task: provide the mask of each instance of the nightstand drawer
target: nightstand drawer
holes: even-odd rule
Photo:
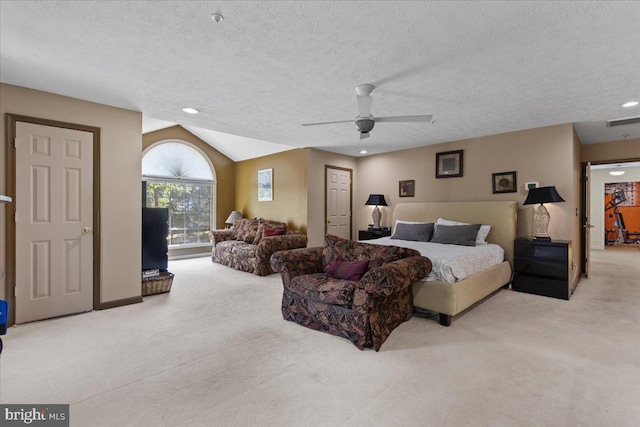
[[[528,242],[520,242],[516,241],[514,248],[514,255],[518,257],[524,257],[542,259],[561,261],[568,261],[568,254],[566,246],[556,246],[535,244],[531,244]]]
[[[562,280],[568,280],[568,262],[561,263],[555,262],[549,262],[538,259],[514,258],[514,271],[517,273],[538,277]]]
[[[522,275],[516,273],[516,274],[512,283],[512,289],[516,291],[557,298],[569,300],[569,286],[567,280],[555,280]]]

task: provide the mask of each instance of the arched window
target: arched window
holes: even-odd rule
[[[189,143],[178,140],[169,140],[156,143],[144,152],[142,160],[142,176],[145,207],[169,208],[169,226],[170,230],[169,243],[172,247],[196,246],[209,243],[208,232],[215,223],[215,171],[207,156]]]

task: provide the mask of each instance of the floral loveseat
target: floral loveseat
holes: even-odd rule
[[[374,347],[377,352],[394,328],[411,318],[413,308],[412,301],[412,284],[427,276],[432,268],[431,261],[412,249],[362,243],[327,235],[325,246],[276,252],[271,258],[272,268],[281,274],[284,288],[282,304],[283,318],[307,327],[349,339],[361,350],[367,347]]]
[[[209,236],[213,245],[212,252],[212,261],[231,267],[238,270],[252,273],[260,276],[271,275],[274,271],[271,267],[269,261],[272,254],[278,251],[306,247],[307,241],[307,236],[296,231],[287,231],[287,223],[258,219],[242,219],[234,223],[234,228],[229,230],[218,230],[209,232]]]

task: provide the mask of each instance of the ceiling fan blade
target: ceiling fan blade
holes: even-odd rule
[[[402,116],[382,117],[378,117],[374,118],[374,122],[431,122],[433,117],[432,115],[415,115],[413,116]]]
[[[359,111],[359,117],[368,118],[371,112],[372,98],[369,96],[357,96],[357,99]]]
[[[362,139],[370,137],[370,134],[368,133],[360,133],[360,139]]]
[[[351,123],[354,121],[352,120],[345,120],[343,121],[337,121],[325,122],[311,123],[307,123],[301,125],[303,126],[307,126],[322,125],[340,123]]]

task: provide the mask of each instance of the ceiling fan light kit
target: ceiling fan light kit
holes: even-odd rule
[[[360,133],[361,135],[361,139],[364,138],[368,137],[369,132],[374,128],[375,122],[373,119],[369,118],[362,118],[360,117],[356,119],[355,123],[356,127]]]
[[[397,116],[385,117],[375,117],[371,115],[372,99],[370,95],[375,87],[370,84],[362,84],[355,87],[357,105],[358,103],[359,114],[354,121],[357,129],[360,134],[360,139],[367,138],[370,136],[369,134],[374,127],[376,122],[432,122],[432,115]],[[301,124],[303,126],[321,125],[350,122],[352,120],[344,121],[322,122]]]

